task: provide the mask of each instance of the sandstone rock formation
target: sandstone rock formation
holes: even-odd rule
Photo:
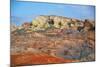
[[[56,28],[63,29],[70,29],[71,28],[76,30],[78,26],[83,26],[82,21],[75,19],[71,19],[66,17],[58,16],[54,16],[50,15],[52,16],[39,16],[35,18],[37,19],[34,19],[32,23],[34,25],[31,25],[35,28],[44,28],[44,29],[48,28],[52,26]]]
[[[51,61],[57,58],[62,58],[61,60],[59,60],[60,64],[62,61],[62,59],[63,59],[65,63],[66,60],[74,60],[79,62],[80,61],[94,61],[95,59],[95,23],[91,21],[87,20],[82,21],[77,19],[75,19],[59,16],[52,16],[54,15],[49,16],[45,16],[41,15],[42,16],[39,16],[34,19],[33,19],[32,23],[26,23],[22,24],[21,28],[19,29],[16,27],[12,26],[12,28],[16,28],[16,31],[15,29],[13,33],[11,30],[11,57],[14,57],[10,60],[14,60],[11,62],[16,65],[19,64],[38,64],[51,63],[58,63],[58,61],[53,61],[55,62]],[[25,60],[25,62],[23,61],[21,61],[19,62],[20,59],[17,58],[21,58],[21,60]],[[40,63],[40,57],[43,58]],[[50,61],[46,62],[47,60],[48,58]],[[54,57],[53,58],[52,60],[50,58],[50,57]],[[27,32],[30,31],[32,32]],[[39,59],[34,59],[37,58]],[[28,59],[26,60],[24,59]],[[45,58],[46,60],[44,60]],[[73,61],[69,61],[71,62]],[[36,60],[36,63],[35,62]]]
[[[11,32],[15,31],[17,28],[18,27],[14,24],[11,24]]]

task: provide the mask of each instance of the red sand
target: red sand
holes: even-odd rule
[[[30,65],[34,64],[32,65],[37,64],[46,64],[59,63],[63,63],[76,62],[76,60],[66,60],[62,58],[55,57],[47,55],[11,55],[11,64],[18,65]]]

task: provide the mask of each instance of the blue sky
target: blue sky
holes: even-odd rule
[[[79,5],[65,4],[57,4],[45,3],[31,2],[18,2],[20,1],[15,2],[14,0],[11,0],[11,22],[16,23],[14,24],[19,25],[23,23],[24,22],[31,22],[36,16],[41,15],[54,15],[67,17],[71,18],[75,18],[83,20],[86,19],[90,19],[95,20],[95,8],[94,6],[84,5]]]

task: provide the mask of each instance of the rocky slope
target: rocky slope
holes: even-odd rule
[[[82,21],[75,19],[68,18],[59,16],[40,16],[38,17],[31,22],[33,23],[27,23],[23,24],[21,29],[16,29],[16,30],[11,32],[11,61],[12,59],[11,63],[16,65],[33,64],[40,64],[55,63],[72,62],[73,62],[74,59],[74,62],[85,61],[94,61],[95,59],[95,25],[91,24],[93,23],[87,20],[83,21]],[[27,60],[24,62],[25,59],[31,59],[31,61],[29,60]],[[49,60],[51,62],[47,62],[47,58]],[[39,57],[44,58],[39,60]],[[38,59],[36,61],[35,57],[36,59],[38,55]],[[52,57],[52,59],[51,61],[49,57]],[[18,60],[19,57],[22,61]],[[23,56],[24,58],[24,59],[22,58]],[[34,60],[35,58],[36,62]],[[56,61],[52,61],[53,60],[54,60]],[[45,58],[46,60],[44,60]]]

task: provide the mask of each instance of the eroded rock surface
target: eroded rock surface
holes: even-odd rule
[[[24,55],[29,54],[40,55],[44,55],[44,54],[55,57],[60,58],[73,60],[84,61],[94,61],[95,59],[95,30],[95,26],[90,22],[86,20],[85,21],[81,21],[76,19],[72,19],[64,17],[58,16],[40,16],[35,19],[32,24],[28,24],[28,28],[27,25],[27,23],[22,26],[25,26],[21,29],[20,30],[18,29],[12,32],[11,33],[11,55]],[[29,31],[31,31],[29,30],[33,30],[30,32],[26,32]],[[45,30],[40,30],[38,29],[43,29]],[[81,29],[81,31],[79,30],[77,29]],[[48,26],[53,25],[50,27]],[[44,29],[45,27],[46,29],[46,30]],[[33,31],[34,30],[35,28],[35,31]],[[27,28],[24,28],[25,27]]]

